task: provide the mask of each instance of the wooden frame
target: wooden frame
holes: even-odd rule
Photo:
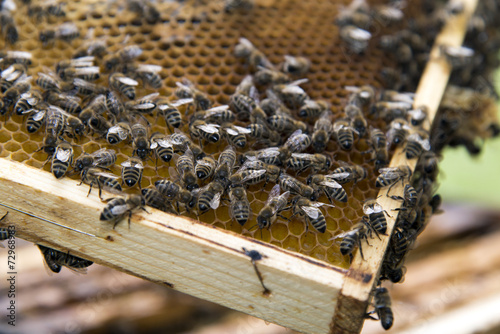
[[[150,214],[143,212],[133,215],[130,231],[126,222],[121,222],[114,231],[111,225],[99,221],[100,212],[104,206],[95,194],[87,197],[87,187],[76,187],[78,182],[70,179],[57,180],[47,172],[4,159],[0,159],[0,205],[11,213],[3,223],[15,226],[17,237],[64,251],[172,288],[255,316],[306,333],[357,333],[361,330],[371,293],[389,240],[389,236],[371,240],[371,246],[364,249],[365,261],[357,254],[349,270],[340,269],[318,260],[182,217],[171,215],[152,209]],[[451,70],[449,66],[439,55],[438,44],[459,46],[463,41],[468,19],[475,9],[477,0],[464,0],[465,12],[449,21],[438,38],[416,94],[415,106],[428,106],[431,121],[436,112]],[[250,259],[242,249],[259,251],[265,258],[255,262],[271,295],[265,294]],[[416,161],[407,161],[400,149],[391,161],[391,166],[407,165],[414,169]],[[389,213],[401,204],[382,195],[379,201]],[[388,222],[388,235],[392,233],[396,214]],[[401,195],[403,187],[399,184],[391,193]]]

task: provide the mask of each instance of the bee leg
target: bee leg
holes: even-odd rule
[[[132,212],[132,210],[129,210],[128,215],[128,227],[130,231],[131,220]]]
[[[9,212],[7,211],[5,215],[0,218],[0,221],[3,221],[5,219]]]
[[[364,255],[362,249],[362,245],[360,239],[358,242],[358,248],[361,256],[363,260],[365,260]],[[351,263],[352,261],[352,253],[350,254],[351,258]]]
[[[388,214],[386,210],[383,210],[383,211],[388,217],[392,218],[392,216]]]
[[[398,196],[392,195],[394,196],[389,196],[391,199],[399,201],[403,201],[404,203],[404,198],[400,196]]]
[[[92,189],[93,183],[93,181],[92,181],[89,186],[89,190],[87,196],[87,198],[90,194]]]
[[[329,195],[327,191],[323,188],[323,191],[327,197],[330,203],[333,204],[333,202],[330,195]]]
[[[398,183],[396,182],[394,183],[391,185],[390,185],[386,194],[387,197],[391,197],[389,195],[390,190]]]
[[[284,220],[290,221],[290,218],[292,217],[288,218],[280,214],[278,214],[276,215]]]

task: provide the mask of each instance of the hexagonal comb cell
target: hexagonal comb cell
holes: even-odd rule
[[[71,58],[93,38],[104,42],[110,55],[130,45],[138,45],[143,51],[136,61],[161,66],[161,88],[155,89],[138,85],[137,96],[158,92],[163,96],[170,96],[183,78],[189,79],[216,104],[227,104],[236,87],[250,71],[246,62],[234,56],[234,47],[242,36],[247,38],[275,64],[282,62],[285,55],[304,56],[311,61],[310,71],[304,76],[309,80],[302,86],[312,99],[324,99],[331,104],[335,119],[340,117],[349,93],[343,87],[369,85],[381,87],[379,73],[382,67],[392,66],[377,46],[376,35],[368,52],[361,54],[349,53],[340,42],[338,28],[333,21],[341,6],[347,6],[350,1],[258,1],[251,11],[224,11],[223,1],[164,2],[157,4],[160,14],[153,25],[128,9],[120,2],[98,1],[69,1],[65,7],[66,16],[41,18],[39,22],[33,17],[26,18],[28,8],[24,4],[14,13],[21,38],[15,45],[1,45],[3,50],[31,51],[33,61],[28,73],[34,77],[48,68],[53,70],[57,62]],[[355,185],[349,184],[345,186],[348,196],[348,203],[334,202],[335,207],[324,209],[326,220],[326,232],[322,234],[306,224],[303,217],[294,217],[290,221],[280,220],[267,229],[262,230],[255,228],[257,214],[264,204],[273,184],[267,184],[263,193],[262,184],[249,187],[248,194],[253,216],[243,227],[231,220],[225,199],[216,211],[210,211],[198,217],[192,213],[187,215],[195,219],[246,235],[344,267],[348,266],[348,257],[340,255],[338,242],[331,237],[347,230],[362,217],[362,201],[376,196],[377,190],[374,186],[376,174],[369,154],[364,154],[369,148],[365,139],[356,140],[353,149],[345,152],[331,139],[326,152],[335,159],[362,166],[368,170],[369,177]],[[13,115],[4,122],[0,130],[1,156],[41,168],[48,156],[41,150],[45,133],[43,129],[35,133],[26,133],[26,117]],[[91,153],[102,147],[114,148],[117,152],[116,166],[112,167],[113,173],[120,174],[120,166],[132,153],[132,148],[126,142],[111,147],[105,140],[89,135],[73,142],[76,156],[84,152]],[[58,28],[63,22],[73,22],[79,31],[79,37],[68,42],[57,38],[52,44],[44,45],[38,40],[41,31]],[[155,181],[168,176],[168,165],[159,165],[157,169],[154,161],[146,161],[141,186],[145,188],[154,185]],[[163,118],[147,115],[147,119],[152,125],[150,131],[168,133]],[[108,86],[107,75],[103,63],[100,58],[97,62],[104,74],[94,83]],[[224,143],[220,145],[206,145],[204,149],[215,156],[226,147]],[[380,120],[369,119],[372,126],[384,127]],[[189,132],[185,119],[181,130]],[[298,177],[305,181],[307,172]],[[50,171],[50,163],[43,168]],[[326,196],[319,199],[327,203]]]

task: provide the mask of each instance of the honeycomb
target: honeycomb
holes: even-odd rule
[[[246,37],[275,64],[281,63],[284,55],[304,56],[310,59],[312,66],[306,77],[309,81],[302,86],[312,99],[322,99],[330,101],[335,118],[339,118],[348,96],[344,86],[370,85],[380,88],[383,84],[379,73],[381,68],[394,66],[378,46],[376,34],[371,40],[369,50],[364,54],[351,54],[340,41],[337,27],[334,23],[335,16],[350,0],[339,1],[259,0],[251,11],[233,11],[228,13],[223,10],[223,1],[169,1],[156,4],[162,15],[157,24],[149,24],[119,1],[76,0],[67,2],[65,7],[66,17],[45,17],[39,22],[27,17],[27,7],[21,5],[15,13],[15,21],[19,30],[20,40],[13,45],[1,45],[2,50],[19,50],[31,52],[34,57],[28,73],[33,76],[47,68],[53,69],[58,61],[71,58],[75,52],[85,42],[84,35],[105,39],[110,53],[116,52],[126,45],[139,45],[144,51],[137,61],[161,66],[162,87],[157,90],[162,96],[171,96],[181,78],[188,78],[217,104],[228,104],[230,95],[249,71],[246,61],[234,57],[233,50],[240,37]],[[228,206],[223,204],[215,211],[211,210],[198,217],[193,214],[186,214],[192,218],[245,235],[343,267],[349,267],[349,257],[340,255],[339,240],[332,240],[333,236],[347,230],[363,216],[362,205],[364,200],[375,197],[378,191],[374,186],[376,174],[369,155],[361,153],[369,149],[367,140],[357,140],[352,151],[342,151],[334,140],[330,140],[326,151],[337,160],[360,165],[368,170],[368,178],[354,185],[343,185],[349,196],[348,203],[335,202],[335,207],[326,209],[327,232],[320,235],[311,226],[307,234],[303,218],[295,218],[288,222],[279,220],[268,229],[261,230],[254,228],[256,215],[262,207],[273,184],[268,184],[264,193],[261,185],[250,186],[247,191],[254,215],[243,227],[230,219]],[[12,115],[4,121],[0,130],[1,157],[10,159],[49,171],[51,163],[45,164],[47,154],[38,150],[43,146],[44,130],[32,134],[26,133],[23,116]],[[115,149],[119,155],[112,171],[119,176],[121,171],[118,166],[132,154],[132,147],[124,142],[112,146],[101,140],[88,136],[75,142],[75,158],[83,152],[91,153],[103,147]],[[44,46],[38,39],[39,32],[45,29],[54,29],[63,22],[74,22],[80,31],[80,37],[68,43],[57,39],[54,44]],[[143,171],[142,188],[153,186],[155,181],[168,176],[168,165],[160,165],[156,172],[154,162],[148,161]],[[153,124],[151,131],[167,132],[163,118],[148,117]],[[226,145],[224,141],[222,145],[206,144],[203,151],[210,153],[222,151]],[[152,89],[139,86],[137,93],[138,97],[153,93]],[[393,32],[401,28],[396,24],[389,27],[380,27],[382,31]],[[370,124],[384,128],[382,121],[371,119]],[[107,74],[95,83],[107,85]],[[323,195],[319,201],[328,202]],[[188,131],[186,123],[181,129]]]

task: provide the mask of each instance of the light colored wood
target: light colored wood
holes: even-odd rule
[[[397,215],[393,209],[401,207],[401,202],[395,201],[386,196],[387,189],[382,189],[379,193],[380,198],[376,201],[393,217],[388,217],[387,236],[383,236],[379,239],[375,238],[370,241],[371,246],[364,245],[363,251],[365,259],[362,259],[359,251],[355,256],[344,284],[341,291],[332,325],[332,333],[359,333],[362,327],[363,321],[371,292],[378,276],[383,258],[393,231]],[[414,101],[414,107],[426,106],[429,111],[429,121],[425,126],[428,131],[434,119],[449,79],[451,68],[444,58],[440,56],[439,45],[461,46],[466,32],[467,23],[477,5],[477,0],[463,0],[464,10],[462,14],[450,19],[437,37],[430,54],[430,58],[420,80]],[[396,167],[403,165],[409,166],[414,171],[417,159],[410,160],[406,159],[405,153],[402,148],[397,148],[389,166]],[[404,184],[400,183],[392,188],[391,195],[403,196]]]
[[[18,237],[74,254],[148,280],[172,287],[176,290],[229,307],[296,330],[309,333],[328,333],[336,301],[346,271],[322,262],[195,221],[151,209],[151,215],[144,212],[133,214],[130,230],[125,219],[113,230],[111,224],[99,222],[99,215],[105,204],[99,201],[96,190],[87,198],[88,186],[77,186],[77,181],[69,179],[57,180],[48,172],[0,158],[0,203],[3,207],[1,213],[9,210],[9,215],[3,224],[11,224],[15,226]],[[249,257],[244,254],[243,249],[256,250],[266,257],[256,263],[263,276],[265,285],[273,294],[265,297]]]

